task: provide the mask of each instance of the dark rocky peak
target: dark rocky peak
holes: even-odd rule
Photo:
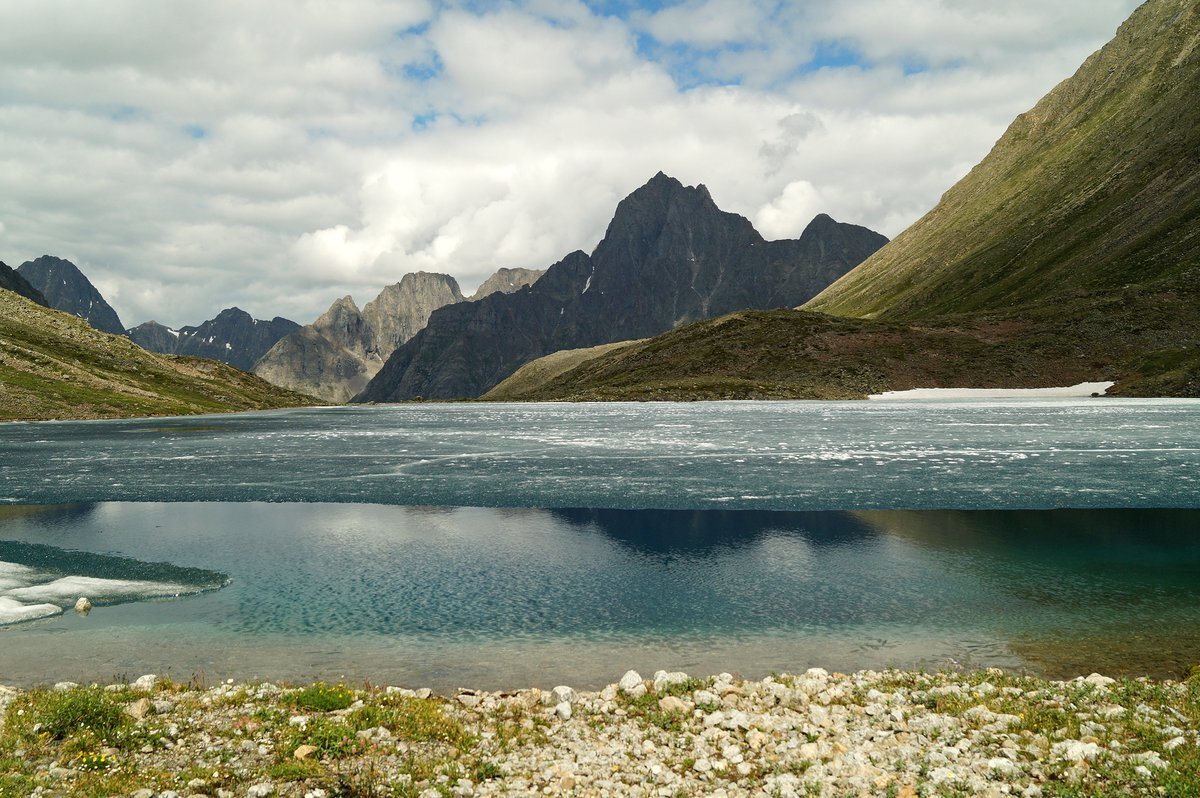
[[[125,334],[125,328],[115,311],[81,271],[69,261],[49,255],[45,255],[34,260],[23,263],[16,271],[45,297],[48,306],[82,318],[94,328],[103,332],[121,335]]]
[[[47,301],[40,291],[33,286],[15,270],[0,261],[0,288],[8,290],[37,303],[44,306],[49,306]]]
[[[301,325],[281,317],[276,317],[268,321],[255,319],[248,313],[235,306],[221,311],[216,317],[197,326],[185,326],[179,330],[180,335],[175,354],[209,358],[221,361],[247,371],[280,339],[300,329]]]
[[[423,332],[396,350],[358,399],[372,401],[389,401],[417,397],[456,398],[480,395],[528,361],[553,352],[657,335],[679,324],[746,308],[769,308],[802,303],[871,254],[886,239],[873,233],[852,247],[818,233],[831,223],[837,236],[846,231],[833,220],[817,220],[809,244],[798,240],[765,242],[746,218],[719,210],[704,186],[686,187],[661,172],[620,202],[605,237],[590,256],[578,250],[552,266],[528,289],[444,307],[433,314]]]
[[[146,350],[160,353],[173,354],[178,346],[179,332],[155,321],[151,320],[126,330],[126,335],[136,344]]]

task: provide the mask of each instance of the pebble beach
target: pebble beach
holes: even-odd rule
[[[872,671],[844,674],[813,670],[749,681],[724,673],[704,678],[662,671],[646,676],[631,671],[600,691],[577,691],[569,686],[502,692],[463,690],[447,695],[392,686],[241,684],[180,684],[148,675],[128,684],[82,686],[66,683],[39,690],[0,689],[4,725],[0,732],[0,796],[125,795],[137,798],[392,796],[702,796],[912,796],[1190,795],[1200,788],[1200,677],[1182,681],[1116,680],[1095,674],[1068,681],[1049,681],[994,669],[957,673]]]

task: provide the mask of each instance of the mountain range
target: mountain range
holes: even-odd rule
[[[553,352],[654,335],[681,324],[745,308],[767,308],[795,305],[808,299],[885,244],[885,237],[859,226],[839,223],[824,214],[815,218],[797,240],[765,241],[746,218],[719,210],[705,186],[688,187],[661,172],[620,202],[604,237],[591,254],[576,250],[554,265],[533,285],[510,294],[495,294],[478,301],[449,305],[434,312],[425,328],[398,349],[354,401],[392,401],[420,398],[463,398],[479,396],[526,363]]]
[[[208,358],[232,365],[244,371],[251,371],[256,361],[282,338],[300,329],[299,323],[281,317],[265,320],[254,319],[250,314],[236,307],[222,310],[215,318],[194,326],[187,326],[174,330],[152,320],[125,331],[133,341],[147,350],[162,353]]]
[[[343,403],[362,390],[396,348],[408,341],[424,327],[435,309],[466,301],[456,280],[449,275],[416,272],[404,275],[398,283],[388,286],[360,311],[350,295],[336,300],[326,312],[312,324],[280,340],[254,366],[255,373],[274,384],[308,394],[331,403]],[[521,289],[538,279],[543,272],[536,270],[502,268],[483,282],[470,301],[497,293],[507,293]]]
[[[1135,11],[1110,42],[1029,111],[1016,119],[987,156],[922,219],[797,311],[735,314],[601,352],[560,356],[553,369],[531,367],[488,395],[503,399],[853,398],[880,391],[919,387],[1038,387],[1094,380],[1117,380],[1116,394],[1200,396],[1200,37],[1200,11],[1193,0],[1150,0]]]

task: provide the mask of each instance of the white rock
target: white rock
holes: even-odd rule
[[[718,696],[712,692],[707,690],[698,690],[693,693],[693,700],[698,704],[708,704],[713,705],[718,704],[720,700]]]
[[[139,690],[150,691],[154,689],[158,679],[157,675],[151,674],[147,674],[140,677],[132,683],[132,687]]]
[[[827,680],[829,677],[829,673],[825,669],[817,667],[808,669],[804,674],[805,678],[813,680]]]
[[[93,603],[86,597],[80,597],[76,602],[73,609],[78,613],[86,616],[93,607]]]
[[[658,703],[659,709],[663,712],[681,714],[689,714],[692,710],[692,705],[675,696],[663,696]]]
[[[1104,676],[1098,673],[1093,673],[1083,679],[1084,682],[1100,687],[1108,687],[1116,683],[1116,680],[1112,678]]]
[[[564,701],[556,705],[554,712],[559,718],[565,721],[570,719],[572,715],[572,708],[570,702]]]
[[[693,765],[693,770],[699,773],[704,773],[712,770],[713,766],[711,762],[708,759],[703,758],[697,759]]]
[[[250,786],[247,792],[248,798],[264,798],[274,793],[275,789],[274,785],[268,782],[264,782]]]
[[[1053,744],[1051,751],[1055,755],[1072,762],[1081,760],[1090,761],[1100,754],[1102,750],[1098,744],[1089,742],[1085,743],[1078,740],[1067,740]]]
[[[575,690],[568,686],[564,686],[560,685],[553,688],[550,694],[552,698],[551,703],[557,705],[563,703],[574,704],[578,699],[578,695]]]
[[[720,725],[725,719],[724,713],[719,710],[706,716],[703,720],[703,725],[706,727],[715,727]]]
[[[665,688],[672,685],[686,683],[689,678],[687,674],[683,672],[667,672],[663,670],[659,670],[654,674],[653,681],[654,689],[660,692]]]
[[[1019,770],[1015,763],[1008,759],[1000,757],[990,758],[987,763],[988,770],[1007,775],[1015,773]]]
[[[628,670],[621,678],[618,683],[618,688],[624,693],[629,694],[633,692],[636,687],[642,686],[642,677],[635,670]]]
[[[1166,742],[1162,746],[1165,751],[1172,751],[1187,743],[1186,739],[1181,736],[1177,736]]]
[[[64,692],[79,687],[78,683],[67,681],[63,681],[55,684],[53,689],[58,692]]]
[[[1131,759],[1138,762],[1147,767],[1153,769],[1164,769],[1168,767],[1168,763],[1164,761],[1158,753],[1154,751],[1146,751],[1131,756]]]

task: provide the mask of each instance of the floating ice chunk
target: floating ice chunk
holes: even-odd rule
[[[200,587],[148,581],[107,579],[79,576],[67,576],[47,583],[8,590],[6,595],[22,601],[47,601],[62,605],[73,605],[78,596],[85,595],[100,603],[129,599],[161,597],[200,592]]]
[[[63,612],[61,607],[49,603],[31,604],[24,604],[12,598],[0,596],[0,625],[6,625],[59,615]]]

